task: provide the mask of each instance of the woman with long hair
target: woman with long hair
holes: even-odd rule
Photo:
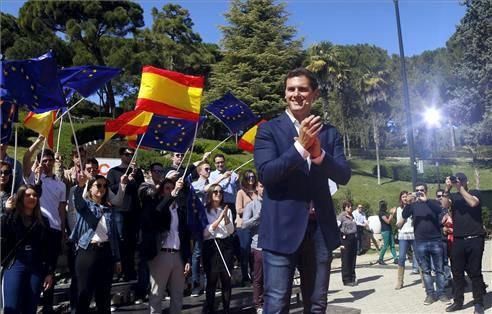
[[[11,165],[8,163],[0,160],[0,214],[2,216],[12,209],[5,206],[7,202],[11,196],[11,192],[13,181],[13,173]],[[14,201],[12,197],[11,202]],[[14,187],[14,191],[16,190]]]
[[[246,228],[242,228],[242,220],[244,208],[250,203],[258,198],[257,185],[258,181],[255,173],[251,170],[246,170],[243,174],[240,183],[240,189],[237,194],[235,207],[236,207],[237,216],[235,221],[237,230],[236,232],[239,239],[240,249],[240,259],[242,278],[242,286],[251,281],[250,280],[248,270],[248,265],[250,261],[251,245],[252,238],[250,229]]]
[[[396,254],[391,223],[395,215],[395,210],[393,207],[388,213],[387,202],[382,199],[379,203],[379,217],[381,224],[381,232],[383,239],[384,243],[379,255],[378,264],[383,265],[387,265],[384,261],[384,256],[388,248],[390,248],[391,252],[394,262],[394,264],[398,264],[398,258]]]
[[[408,191],[401,191],[399,195],[399,206],[396,210],[396,225],[398,229],[399,251],[397,282],[395,289],[398,290],[403,287],[405,264],[407,253],[412,246],[413,252],[413,261],[412,266],[413,270],[412,273],[417,274],[419,273],[418,264],[415,254],[415,241],[413,224],[412,217],[408,217],[407,219],[403,219],[402,215],[404,206],[406,205]]]
[[[88,181],[85,175],[79,177],[79,184],[74,193],[74,202],[78,215],[76,224],[70,237],[77,245],[77,251],[75,261],[75,270],[78,283],[78,300],[76,313],[88,313],[91,299],[94,293],[98,313],[109,313],[111,305],[111,286],[114,267],[120,273],[121,267],[118,240],[118,233],[114,216],[114,209],[108,201],[108,181],[105,177],[97,175]],[[126,175],[121,177],[122,184],[127,181]],[[85,183],[87,183],[87,190],[83,196]]]
[[[206,301],[204,311],[206,313],[215,313],[214,306],[216,285],[220,278],[222,289],[223,313],[229,313],[230,300],[231,294],[231,278],[230,273],[233,266],[233,243],[231,235],[234,233],[234,225],[232,221],[232,215],[227,205],[224,206],[222,186],[213,183],[208,190],[206,200],[206,213],[208,224],[204,230],[203,255],[203,264],[207,280],[206,291]]]
[[[22,185],[17,192],[15,206],[11,200],[7,201],[7,206],[14,209],[1,217],[1,264],[3,268],[2,286],[4,313],[36,313],[41,291],[50,288],[53,282],[53,276],[56,260],[52,251],[52,246],[48,220],[41,215],[39,187],[31,185]]]

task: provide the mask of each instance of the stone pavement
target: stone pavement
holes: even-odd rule
[[[357,256],[357,263],[356,274],[359,284],[355,287],[344,287],[341,279],[340,268],[341,263],[340,259],[335,259],[333,263],[333,269],[328,297],[329,304],[360,309],[362,314],[371,313],[445,313],[446,305],[438,301],[430,305],[424,305],[425,294],[419,275],[412,275],[408,262],[404,280],[404,287],[400,290],[394,290],[397,274],[397,265],[392,264],[391,255],[388,250],[386,255],[388,266],[374,264],[377,259],[376,253]],[[488,240],[485,244],[482,269],[485,283],[489,285],[488,292],[485,298],[485,313],[492,313],[492,240]],[[473,313],[471,283],[465,293],[465,309],[454,313]]]

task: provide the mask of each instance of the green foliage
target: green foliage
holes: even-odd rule
[[[452,175],[452,169],[447,166],[439,166],[439,178],[437,172],[437,167],[429,165],[425,167],[425,170],[423,174],[418,174],[418,181],[426,183],[443,183],[446,177]],[[411,181],[411,173],[409,165],[403,165],[400,164],[396,165],[380,165],[381,176],[395,180],[402,181]],[[377,170],[375,165],[372,169],[372,174],[376,176]]]
[[[283,109],[283,79],[286,73],[300,64],[301,48],[301,42],[293,39],[295,35],[295,28],[286,25],[287,17],[284,4],[277,4],[272,0],[232,0],[230,10],[226,14],[228,26],[221,26],[223,37],[221,42],[223,56],[222,60],[212,66],[212,73],[210,79],[210,89],[206,96],[205,103],[220,97],[226,92],[230,90],[240,99],[250,106],[254,112],[268,119],[278,114]]]
[[[76,130],[76,134],[79,145],[81,145],[91,141],[104,139],[104,124],[99,124],[101,125],[90,125],[86,127]],[[71,142],[73,144],[75,144],[75,141],[72,135]]]

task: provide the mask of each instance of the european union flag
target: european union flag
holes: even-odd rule
[[[203,231],[208,224],[208,220],[206,214],[206,209],[204,205],[200,200],[196,194],[195,190],[191,184],[191,175],[189,175],[186,180],[188,186],[190,190],[188,194],[187,201],[187,224],[195,239],[201,239],[203,236]]]
[[[184,153],[192,143],[194,136],[196,125],[197,122],[188,120],[159,116],[154,114],[148,126],[144,138],[141,143],[141,146],[160,150],[164,150],[173,152]],[[137,141],[138,143],[143,135],[139,135]]]
[[[3,101],[0,105],[0,113],[1,129],[0,133],[1,137],[1,144],[5,144],[9,142],[11,138],[13,122],[17,121],[17,113],[16,106],[10,102]]]
[[[58,73],[58,77],[61,83],[64,88],[70,88],[77,91],[81,95],[86,98],[88,97],[106,84],[110,80],[121,72],[121,69],[102,66],[90,65],[85,65],[85,66],[65,68],[60,70]]]
[[[50,52],[36,58],[26,60],[10,61],[1,61],[2,66],[0,76],[0,96],[2,100],[11,102],[19,106],[25,106],[32,112],[40,113],[61,108],[66,106],[60,83],[57,78],[57,65],[54,56]]]
[[[236,134],[246,129],[259,120],[259,117],[255,115],[247,105],[235,97],[231,92],[227,92],[223,97],[214,101],[207,106],[205,110],[207,111],[223,122],[226,127],[231,131],[229,132]]]

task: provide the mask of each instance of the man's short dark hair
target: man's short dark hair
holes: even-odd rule
[[[443,189],[440,189],[436,190],[436,195],[437,197],[438,193],[444,194],[444,190]]]
[[[345,200],[344,202],[343,200],[342,206],[342,210],[345,210],[346,207],[352,206],[352,202],[349,200]]]
[[[88,158],[85,164],[90,164],[99,166],[99,163],[97,159],[92,157],[90,158]]]
[[[220,153],[215,155],[213,161],[214,159],[214,163],[217,157],[218,159],[218,157],[224,159],[225,162],[225,156],[222,154]]]
[[[86,150],[84,146],[79,145],[78,147],[79,149],[78,151],[76,146],[75,145],[72,149],[71,154],[72,159],[74,156],[78,156],[78,154],[79,150],[82,154],[82,152],[86,152]]]
[[[55,156],[54,152],[50,149],[45,148],[44,150],[40,151],[37,155],[37,159],[40,163],[41,161],[41,156],[46,157],[44,156],[49,156],[53,158],[54,160]]]
[[[163,167],[163,164],[159,162],[155,162],[151,164],[150,167],[150,171],[153,171],[155,167]]]
[[[309,79],[309,84],[311,88],[313,91],[318,89],[318,81],[316,75],[310,71],[304,68],[296,68],[296,69],[289,71],[286,76],[284,82],[284,90],[288,79],[295,77],[299,77],[304,76]]]
[[[119,154],[120,156],[124,155],[127,150],[130,151],[132,151],[133,154],[135,151],[133,148],[127,147],[120,147],[119,150]]]
[[[422,186],[423,186],[425,191],[427,192],[428,191],[428,187],[426,183],[421,182],[417,182],[415,185],[415,187]]]

